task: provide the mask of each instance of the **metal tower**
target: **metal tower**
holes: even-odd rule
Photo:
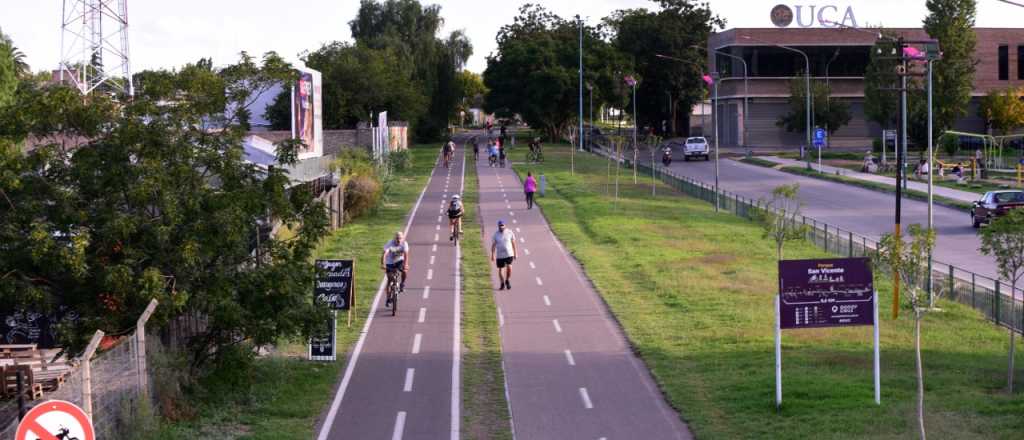
[[[134,92],[129,54],[127,0],[63,0],[61,35],[61,57],[59,79],[62,83],[66,81],[70,82],[85,95],[101,86],[133,96]]]

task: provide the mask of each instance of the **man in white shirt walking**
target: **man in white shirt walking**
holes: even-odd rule
[[[503,220],[498,220],[498,229],[492,237],[491,260],[496,263],[498,269],[499,281],[499,290],[510,289],[511,266],[517,255],[517,250],[515,242],[516,238],[514,233],[506,228]],[[502,268],[504,268],[505,272],[503,277]]]

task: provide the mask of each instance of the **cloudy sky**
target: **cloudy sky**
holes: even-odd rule
[[[134,70],[175,67],[205,57],[212,57],[216,65],[234,61],[238,52],[243,50],[259,54],[273,49],[293,61],[304,50],[314,50],[324,43],[335,40],[351,40],[348,23],[355,15],[359,4],[358,0],[305,0],[300,2],[275,0],[129,0],[130,46]],[[777,4],[798,5],[834,5],[842,12],[851,7],[859,25],[884,25],[890,27],[917,27],[926,13],[924,0],[807,0],[796,2],[773,0],[711,0],[712,9],[728,21],[728,27],[770,27],[769,10]],[[0,0],[0,29],[12,36],[34,70],[54,69],[59,61],[61,0]],[[495,50],[494,34],[502,25],[511,21],[520,6],[529,0],[421,0],[425,3],[439,3],[446,21],[445,32],[465,28],[476,50],[467,68],[480,73],[486,66],[485,57]],[[617,9],[657,6],[650,0],[533,0],[567,18],[579,13],[593,23]],[[1024,8],[1003,3],[997,0],[978,0],[979,6],[977,25],[981,27],[1021,27],[1024,22]]]

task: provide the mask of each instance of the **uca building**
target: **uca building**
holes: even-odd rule
[[[872,48],[878,37],[878,28],[861,28],[852,7],[825,4],[799,5],[780,4],[765,13],[771,26],[760,28],[734,28],[712,34],[708,40],[709,67],[720,74],[718,96],[719,134],[722,145],[761,147],[799,146],[807,143],[805,131],[789,132],[775,124],[780,116],[789,113],[790,82],[795,78],[803,79],[808,63],[812,81],[826,82],[831,90],[831,102],[842,101],[848,104],[852,117],[849,123],[834,132],[828,142],[831,147],[871,147],[873,139],[882,137],[883,127],[865,118],[864,111],[864,77]],[[980,99],[992,90],[1024,86],[1024,28],[974,28],[977,36],[973,96],[966,113],[956,125],[955,130],[976,133],[987,133],[987,123],[978,114]],[[701,113],[708,113],[712,104],[699,105],[691,119],[693,129],[711,135],[713,121]],[[922,28],[885,28],[890,32],[910,40],[930,39]]]

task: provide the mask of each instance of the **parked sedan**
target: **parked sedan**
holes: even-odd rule
[[[992,191],[988,192],[979,200],[975,202],[971,211],[972,227],[977,228],[984,224],[990,223],[995,218],[1006,214],[1012,209],[1024,206],[1024,191],[1016,190],[1006,190],[1002,191]]]

